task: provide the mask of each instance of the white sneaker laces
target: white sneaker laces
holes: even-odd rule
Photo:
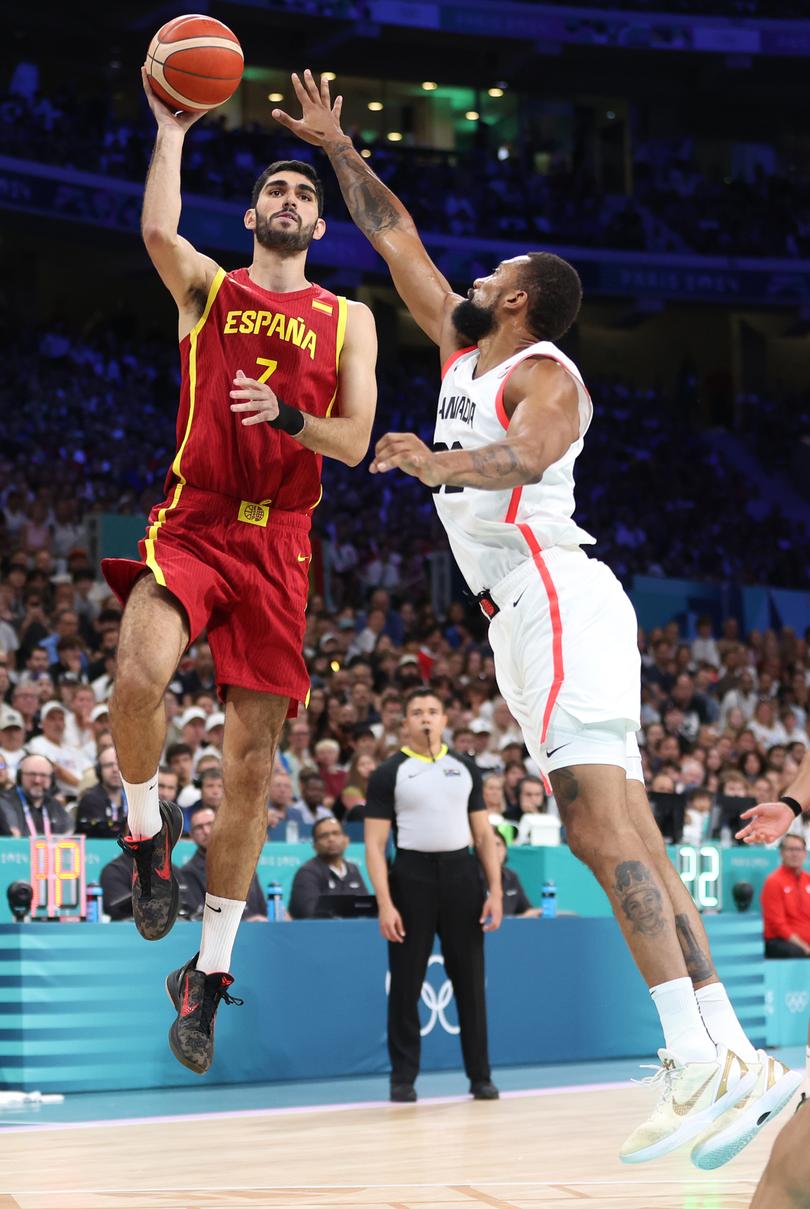
[[[662,1099],[666,1100],[672,1098],[674,1079],[678,1072],[674,1064],[666,1061],[660,1067],[652,1064],[642,1064],[639,1069],[648,1069],[655,1072],[652,1076],[631,1080],[632,1084],[650,1086],[663,1082]]]

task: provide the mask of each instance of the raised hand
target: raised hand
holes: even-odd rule
[[[736,834],[735,838],[743,840],[746,844],[768,844],[779,840],[788,830],[795,817],[793,810],[783,802],[758,804],[743,813],[739,817],[752,820]]]
[[[208,111],[187,112],[183,111],[174,111],[155,94],[150,85],[146,67],[142,66],[141,70],[142,82],[147,101],[159,128],[165,128],[176,129],[184,133]]]
[[[338,139],[346,137],[340,126],[340,120],[343,98],[339,95],[332,104],[330,96],[329,82],[322,78],[318,87],[311,71],[306,69],[301,80],[295,72],[291,76],[292,85],[302,108],[302,116],[298,120],[279,108],[271,110],[273,118],[303,140],[315,146],[324,147]]]

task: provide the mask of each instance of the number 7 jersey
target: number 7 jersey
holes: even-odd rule
[[[573,376],[579,395],[580,436],[557,462],[546,469],[539,483],[498,490],[445,486],[434,489],[434,499],[440,520],[445,527],[456,562],[473,594],[491,587],[533,554],[535,542],[542,550],[553,546],[578,547],[596,540],[574,523],[574,463],[583,447],[583,439],[592,418],[592,403],[576,365],[553,344],[542,340],[518,352],[480,377],[474,377],[480,351],[474,346],[454,354],[444,366],[433,444],[435,450],[474,450],[504,439],[510,423],[502,401],[510,374],[524,359],[546,357],[558,362]]]
[[[182,381],[177,426],[177,450],[167,479],[166,490],[179,483],[242,500],[272,504],[275,509],[304,513],[316,507],[321,495],[321,456],[304,448],[297,440],[265,423],[245,427],[241,421],[249,413],[230,412],[232,381],[240,368],[247,377],[266,382],[286,403],[314,416],[327,417],[336,409],[339,365],[345,335],[347,301],[315,285],[289,293],[270,293],[251,280],[247,267],[228,273],[219,269],[209,291],[203,313],[189,335],[180,342]]]

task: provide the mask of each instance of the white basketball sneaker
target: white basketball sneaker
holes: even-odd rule
[[[700,1137],[691,1154],[692,1161],[699,1169],[710,1170],[720,1167],[734,1157],[754,1139],[767,1122],[773,1119],[788,1103],[802,1083],[802,1075],[790,1069],[762,1050],[757,1050],[757,1065],[749,1063],[749,1067],[757,1076],[754,1088],[718,1119],[716,1123]]]
[[[639,1163],[662,1157],[693,1139],[742,1098],[754,1087],[757,1077],[737,1055],[719,1044],[716,1061],[681,1063],[674,1054],[664,1048],[658,1051],[662,1065],[651,1078],[641,1081],[650,1084],[662,1083],[661,1095],[649,1119],[634,1130],[621,1148],[620,1159],[627,1163]]]

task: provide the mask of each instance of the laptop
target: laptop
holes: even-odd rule
[[[337,895],[323,894],[319,896],[315,914],[315,918],[377,918],[378,910],[376,896],[367,894],[353,895]]]

